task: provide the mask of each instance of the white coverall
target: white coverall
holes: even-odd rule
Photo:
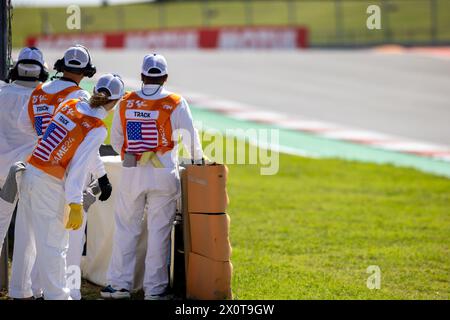
[[[17,80],[12,83],[0,86],[0,186],[3,186],[10,167],[17,161],[23,160],[32,152],[35,142],[34,137],[24,135],[17,127],[17,122],[23,106],[28,100],[32,91],[40,82],[32,82]],[[16,203],[11,204],[0,199],[0,248],[1,248],[10,224],[11,219]]]
[[[11,277],[9,287],[9,296],[13,298],[23,298],[32,296],[40,296],[42,286],[33,281],[38,277],[36,268],[33,268],[36,256],[24,254],[30,251],[35,251],[34,242],[30,240],[29,236],[26,231],[27,227],[26,215],[22,214],[18,210],[16,218],[15,233],[15,239]],[[18,120],[17,125],[22,134],[30,137],[34,140],[33,147],[38,138],[35,130],[30,120],[28,113],[28,99],[23,107]],[[72,82],[58,79],[50,82],[43,85],[43,90],[47,93],[54,94],[76,84]],[[66,99],[80,98],[89,99],[90,95],[86,90],[76,90],[67,95]],[[96,174],[104,175],[106,173],[102,164],[99,155],[96,163],[94,166],[97,170]],[[80,230],[70,232],[78,233]],[[73,247],[79,247],[78,244]]]
[[[59,180],[34,167],[29,165],[23,176],[19,194],[20,200],[17,213],[25,215],[25,222],[24,231],[32,235],[33,244],[26,247],[25,256],[35,257],[40,281],[44,290],[44,298],[50,300],[70,300],[70,292],[66,280],[66,257],[69,241],[69,232],[65,227],[64,220],[64,209],[66,204],[73,203],[82,203],[82,195],[89,172],[88,168],[92,168],[98,156],[98,149],[108,134],[106,128],[100,127],[91,130],[77,149],[67,169],[64,180]],[[85,102],[79,102],[76,107],[81,113],[103,119],[107,116],[107,112],[102,108],[93,109]]]
[[[74,266],[80,268],[81,264],[82,255],[84,247],[86,241],[85,232],[88,216],[88,212],[84,212],[82,225],[78,230],[69,230],[69,245],[67,255],[67,267]],[[92,180],[90,179],[97,179],[105,175],[106,171],[102,161],[97,160],[92,164],[93,168],[88,171],[92,173],[86,180],[84,187],[85,190],[89,185]],[[81,300],[81,294],[80,287],[72,287],[73,283],[69,283],[70,289],[70,295],[73,300]],[[68,276],[72,276],[70,273]],[[80,284],[81,282],[81,276],[80,278]]]
[[[25,135],[18,129],[17,124],[18,119],[24,104],[27,103],[32,92],[39,83],[38,81],[33,82],[27,81],[17,80],[10,84],[6,84],[0,87],[0,185],[3,186],[10,167],[17,161],[24,161],[34,148],[35,142],[34,136]],[[0,199],[0,249],[2,246],[10,224],[17,201],[12,204]],[[34,295],[39,296],[39,285],[37,279],[37,273],[34,269],[32,273],[30,267],[29,275],[31,272],[30,287],[27,297]],[[14,241],[27,241],[28,235],[23,233]],[[33,291],[31,288],[31,281],[33,284]]]
[[[147,214],[147,223],[148,235],[143,288],[146,295],[156,295],[163,294],[168,284],[168,275],[169,241],[171,228],[175,214],[176,201],[180,194],[179,177],[175,161],[172,157],[171,152],[167,152],[161,156],[157,156],[165,168],[155,168],[149,163],[143,166],[129,168],[123,167],[115,205],[115,230],[112,255],[107,276],[110,285],[116,289],[132,290],[136,263],[136,249],[144,214]],[[190,150],[194,150],[194,159],[201,159],[203,155],[197,131],[193,126],[193,121],[187,101],[183,98],[170,117],[172,130],[183,129],[191,135],[182,141],[192,141],[193,145],[185,146]],[[116,110],[111,131],[111,143],[116,152],[120,153],[124,142],[124,134],[120,119],[119,106]],[[172,93],[161,87],[155,95],[149,97],[144,95],[140,90],[137,94],[144,99],[154,100],[163,98]],[[154,92],[158,89],[157,85],[145,85],[145,92]]]

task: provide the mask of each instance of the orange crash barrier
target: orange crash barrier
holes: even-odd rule
[[[226,189],[226,183],[228,171],[226,165],[213,164],[211,165],[188,165],[181,173],[183,200],[182,214],[183,218],[184,251],[186,283],[186,295],[187,299],[210,300],[217,300],[232,299],[231,287],[232,265],[230,260],[231,250],[229,235],[230,217],[225,212],[229,201]]]

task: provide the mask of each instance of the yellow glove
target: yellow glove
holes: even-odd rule
[[[154,153],[155,152],[149,151],[147,152],[145,152],[142,154],[140,159],[139,162],[140,165],[144,165],[148,163],[149,160],[153,157]]]
[[[144,165],[148,163],[150,161],[155,168],[164,168],[164,166],[163,166],[155,152],[151,151],[147,151],[149,152],[144,152],[141,156],[139,163],[140,165]]]
[[[212,160],[204,154],[203,155],[203,159],[205,164],[212,164],[213,162],[214,161],[210,161]]]
[[[79,204],[71,203],[70,205],[69,203],[70,211],[68,221],[66,225],[66,229],[69,229],[76,230],[80,228],[82,224],[83,220],[83,208],[81,204]]]

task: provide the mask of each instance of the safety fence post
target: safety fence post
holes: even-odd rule
[[[335,0],[335,29],[336,39],[338,43],[342,43],[342,42],[344,38],[343,17],[342,0]]]
[[[430,33],[431,43],[432,45],[436,45],[438,41],[438,4],[437,0],[430,0]]]
[[[0,264],[0,290],[3,290],[7,288],[8,284],[8,237],[6,237],[4,243],[3,247],[1,251]]]
[[[296,25],[297,23],[296,5],[296,1],[294,0],[288,0],[286,3],[287,7],[288,17],[288,24],[292,26]]]
[[[9,36],[9,18],[10,0],[0,0],[0,28],[1,32],[0,41],[0,80],[5,80],[6,78],[9,65],[9,57],[10,53],[9,46],[10,41]],[[0,254],[0,290],[7,288],[8,282],[8,240],[6,236],[3,247]]]
[[[392,31],[390,25],[389,12],[391,8],[391,4],[389,0],[383,0],[382,3],[382,23],[384,31],[384,42],[387,43],[391,43],[392,39]]]
[[[246,0],[245,3],[245,22],[246,26],[252,26],[253,24],[253,9],[252,0]]]

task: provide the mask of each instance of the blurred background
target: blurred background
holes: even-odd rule
[[[24,46],[26,37],[32,34],[50,34],[55,33],[113,31],[197,27],[250,26],[306,26],[310,31],[310,46],[338,47],[349,46],[362,46],[392,43],[408,45],[433,45],[450,43],[450,1],[446,0],[272,0],[231,0],[227,1],[205,0],[181,0],[177,1],[163,0],[158,1],[96,0],[61,1],[51,0],[13,0],[14,9],[13,32],[13,47]],[[66,7],[71,4],[81,4],[81,29],[72,31],[66,28]],[[370,30],[366,28],[366,10],[369,5],[378,5],[382,12],[382,30]]]
[[[269,123],[302,132],[319,133],[333,139],[369,143],[373,146],[393,150],[450,159],[449,95],[450,79],[450,0],[209,0],[160,0],[148,1],[114,0],[3,0],[12,4],[11,35],[8,39],[9,45],[16,49],[25,45],[34,45],[43,49],[50,68],[68,46],[78,43],[88,46],[99,72],[119,72],[130,87],[139,87],[140,62],[145,53],[157,51],[167,56],[170,67],[169,87],[187,95],[193,107],[228,108],[227,115],[246,120]],[[380,22],[377,28],[370,28],[374,21]],[[243,115],[244,110],[254,110]]]

